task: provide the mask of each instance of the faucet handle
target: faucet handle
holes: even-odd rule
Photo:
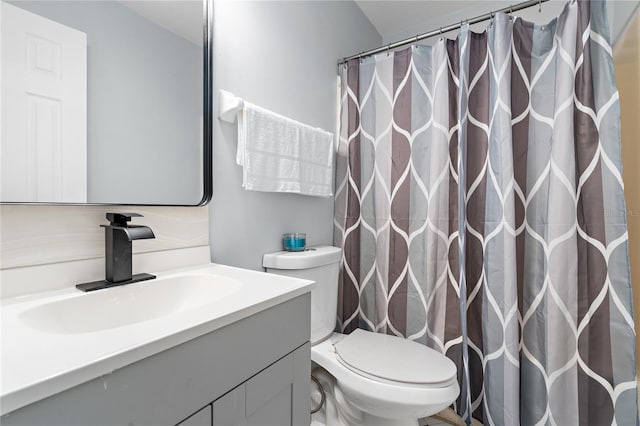
[[[127,222],[131,221],[131,217],[143,217],[143,215],[136,213],[111,213],[109,212],[105,214],[107,219],[111,225],[115,225],[120,226],[127,227]]]

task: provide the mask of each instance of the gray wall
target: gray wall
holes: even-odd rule
[[[221,1],[214,4],[214,90],[225,89],[253,103],[311,125],[335,132],[336,122],[336,59],[380,45],[381,37],[353,2],[313,1],[307,2]],[[281,235],[287,232],[306,232],[308,245],[332,244],[333,200],[292,194],[251,192],[241,188],[242,177],[241,168],[234,163],[237,137],[236,125],[219,121],[216,114],[214,121],[214,166],[213,199],[210,209],[210,243],[214,262],[260,270],[262,253],[281,250]]]
[[[11,2],[19,7],[87,33],[88,91],[87,105],[88,155],[88,201],[92,203],[165,204],[194,204],[200,201],[202,194],[201,141],[202,91],[202,48],[164,29],[114,1],[30,1],[20,0]]]

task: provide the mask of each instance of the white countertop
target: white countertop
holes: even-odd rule
[[[1,308],[0,361],[0,411],[2,415],[95,378],[108,374],[127,365],[225,326],[310,291],[314,282],[215,264],[205,265],[166,272],[156,273],[158,279],[128,285],[123,287],[143,285],[151,286],[158,281],[188,273],[205,274],[233,279],[241,282],[241,288],[234,293],[209,301],[205,301],[196,307],[160,316],[156,318],[97,331],[86,331],[71,333],[56,333],[34,328],[24,321],[22,314],[35,307],[57,301],[81,297],[88,294],[73,288],[2,300]]]

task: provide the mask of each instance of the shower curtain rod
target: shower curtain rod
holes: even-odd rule
[[[513,5],[469,19],[433,30],[419,35],[366,51],[338,60],[338,65],[344,64],[351,59],[362,58],[370,56],[410,44],[435,36],[461,28],[463,23],[467,23],[471,25],[491,19],[498,12],[510,13],[531,7],[531,6],[540,5],[550,0],[531,0]]]

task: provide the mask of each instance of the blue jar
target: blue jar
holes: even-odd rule
[[[283,244],[284,250],[289,251],[301,251],[305,250],[306,244],[306,233],[288,233],[283,235]]]

